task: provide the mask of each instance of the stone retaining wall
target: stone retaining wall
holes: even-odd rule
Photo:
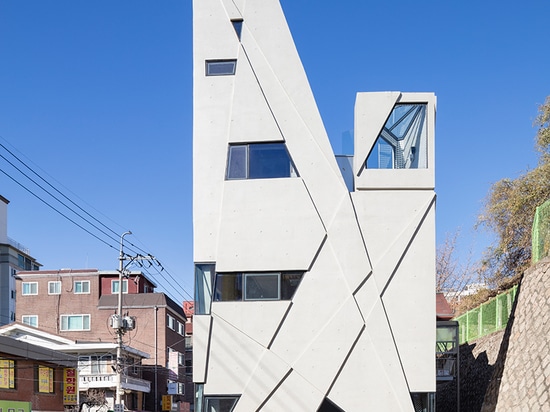
[[[550,411],[550,258],[546,258],[525,272],[517,296],[506,330],[498,332],[460,346],[460,412]],[[436,410],[446,412],[458,411],[456,397],[456,382],[438,384],[436,398]]]

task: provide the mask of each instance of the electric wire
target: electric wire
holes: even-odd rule
[[[58,202],[108,239],[108,241],[93,232],[60,210],[27,187],[14,177],[4,170],[0,168],[2,173],[37,199],[73,224],[110,248],[118,251],[118,247],[111,243],[110,241],[118,243],[119,239],[106,232],[76,210],[53,194],[32,178],[4,156],[0,154],[0,157],[4,160],[25,177]],[[153,276],[148,270],[147,273],[155,279],[162,278],[169,286],[166,291],[173,290],[174,286],[180,289],[178,293],[182,299],[180,300],[185,300],[185,295],[192,299],[192,295],[183,288],[180,283],[162,264],[158,259],[131,241],[127,239],[124,245],[128,251],[134,254],[134,256],[124,252],[124,258],[130,260],[129,265],[133,263],[145,270],[146,268],[142,262],[145,258],[149,263],[149,268],[153,266],[157,274]],[[44,178],[32,168],[17,156],[4,145],[0,143],[0,147],[8,153],[26,168],[41,180],[58,193],[65,199],[108,231],[118,236],[118,235],[113,229],[106,225],[72,200]],[[172,293],[167,293],[173,300],[177,301]],[[165,273],[170,277],[171,281],[163,274]],[[132,258],[138,259],[132,262]]]

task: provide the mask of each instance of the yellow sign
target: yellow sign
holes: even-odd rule
[[[64,381],[63,390],[63,405],[77,405],[77,370],[74,368],[65,368],[63,375],[63,383]]]
[[[15,388],[15,380],[14,365],[15,367],[14,361],[9,360],[5,359],[0,359],[0,388],[7,389],[11,389]]]
[[[165,411],[170,411],[172,408],[172,396],[170,395],[162,395],[162,410]]]
[[[39,393],[53,393],[54,389],[53,369],[48,367],[43,366],[39,366],[38,375],[39,373]]]

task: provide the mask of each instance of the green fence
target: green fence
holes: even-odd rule
[[[550,254],[550,199],[540,206],[536,208],[532,230],[532,262],[533,264]]]
[[[465,313],[454,319],[459,322],[459,344],[469,341],[471,341],[505,328],[507,324],[516,295],[518,286],[517,285],[476,308]]]

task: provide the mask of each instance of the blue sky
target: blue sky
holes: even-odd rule
[[[192,4],[190,0],[69,0],[0,0],[0,142],[118,234],[130,229],[134,234],[126,238],[157,257],[174,277],[182,280],[184,290],[192,293]],[[461,227],[461,253],[471,248],[478,254],[487,244],[488,238],[471,230],[490,184],[504,177],[513,177],[536,164],[533,121],[538,107],[550,92],[550,59],[547,26],[550,4],[546,1],[392,1],[330,1],[282,0],[282,4],[328,133],[338,150],[341,133],[353,128],[353,108],[356,91],[434,91],[438,98],[436,137],[437,242]],[[95,267],[104,270],[118,268],[118,250],[97,240],[50,209],[5,175],[0,173],[0,194],[10,200],[8,236],[27,246],[46,269]],[[25,180],[0,158],[0,168],[24,184]],[[172,290],[170,278],[155,277],[162,290]],[[189,297],[177,289],[172,297]],[[49,198],[33,188],[44,200]]]

